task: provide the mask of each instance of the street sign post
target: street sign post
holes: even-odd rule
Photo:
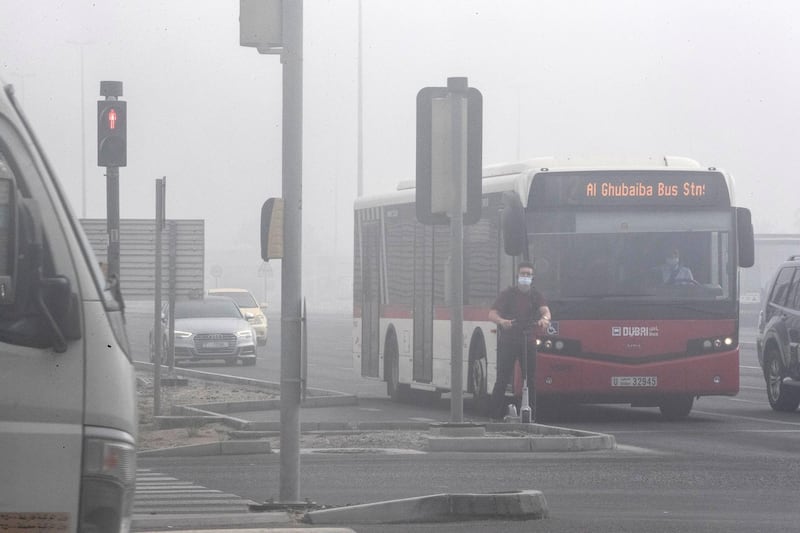
[[[466,160],[459,163],[467,173],[460,178],[467,183],[461,188],[465,197],[464,224],[476,223],[480,218],[481,211],[482,149],[482,94],[475,88],[467,87],[467,78],[448,78],[448,87],[425,87],[417,93],[416,196],[416,211],[418,220],[424,224],[449,224],[449,203],[454,191],[453,156],[454,150],[459,149]],[[460,108],[459,114],[464,122],[456,125],[451,122],[456,106]]]
[[[451,423],[463,423],[463,370],[464,350],[463,327],[463,225],[476,223],[481,217],[482,170],[482,96],[478,90],[468,87],[467,78],[448,78],[447,87],[426,87],[417,94],[417,146],[416,211],[418,220],[424,224],[450,224],[451,382]]]

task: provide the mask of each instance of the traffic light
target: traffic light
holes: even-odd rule
[[[126,129],[127,122],[126,111],[126,102],[117,100],[100,100],[98,104],[98,166],[109,167],[126,167],[127,152]]]

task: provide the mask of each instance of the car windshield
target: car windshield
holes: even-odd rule
[[[248,292],[240,292],[236,291],[224,292],[216,292],[212,293],[217,296],[223,296],[232,299],[239,307],[246,308],[252,308],[259,307],[253,296]]]
[[[241,312],[236,304],[231,300],[222,298],[211,300],[194,300],[179,302],[176,303],[175,312],[175,319],[192,318],[204,318],[219,317],[242,318]]]

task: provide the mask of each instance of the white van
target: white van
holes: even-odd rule
[[[72,214],[64,193],[13,96],[13,87],[4,85],[0,94],[0,531],[129,532],[135,481],[136,395],[134,371],[124,326],[123,307],[108,290],[96,259],[76,217]]]

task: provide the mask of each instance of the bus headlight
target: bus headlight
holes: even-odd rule
[[[731,336],[724,337],[694,339],[687,342],[687,353],[693,355],[698,355],[710,352],[731,350],[736,346],[737,342],[736,338]]]

